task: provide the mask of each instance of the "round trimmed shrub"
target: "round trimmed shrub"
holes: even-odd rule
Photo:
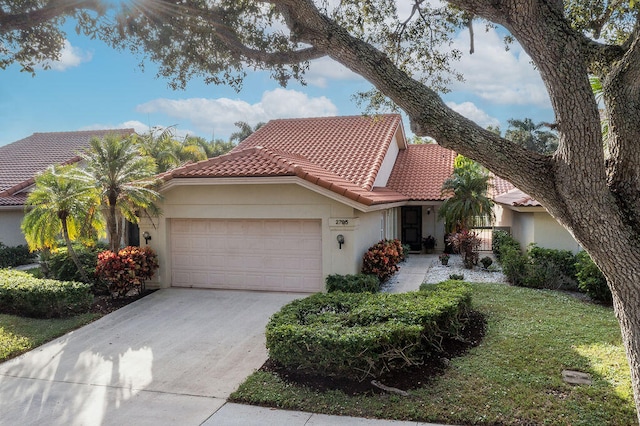
[[[420,291],[400,294],[378,293],[321,293],[292,302],[273,315],[266,329],[266,340],[270,358],[286,367],[324,375],[339,375],[352,378],[362,379],[368,376],[376,377],[387,371],[400,369],[420,363],[428,353],[437,351],[443,338],[456,336],[463,322],[461,318],[468,312],[471,300],[471,289],[467,284],[456,281],[450,281],[435,285],[431,285]]]
[[[612,304],[612,294],[607,284],[606,279],[598,267],[593,261],[587,252],[581,251],[576,256],[576,276],[578,283],[579,289],[585,293],[594,300],[608,304]]]

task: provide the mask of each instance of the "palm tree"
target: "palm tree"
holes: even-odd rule
[[[134,135],[133,140],[141,155],[150,157],[154,159],[156,163],[158,172],[164,172],[179,166],[184,162],[180,155],[181,144],[175,139],[174,134],[173,127],[167,127],[163,129],[155,127],[142,135]]]
[[[493,202],[488,196],[490,175],[474,162],[470,160],[460,161],[456,158],[456,163],[461,166],[455,167],[452,176],[443,183],[442,192],[446,194],[451,194],[451,197],[445,200],[439,210],[439,217],[445,220],[445,227],[448,233],[463,229],[469,229],[477,224],[476,221],[492,220],[494,216],[493,209]]]
[[[84,281],[89,283],[89,278],[72,246],[72,240],[90,235],[95,229],[100,230],[105,228],[96,213],[99,200],[95,188],[78,178],[78,170],[73,166],[52,166],[35,178],[35,187],[28,197],[25,205],[33,206],[24,217],[21,227],[29,246],[31,250],[46,249],[54,247],[58,238],[62,235],[70,256]]]
[[[252,134],[252,133],[256,131],[266,123],[260,122],[256,124],[253,128],[246,122],[242,121],[238,121],[233,124],[240,130],[231,134],[230,139],[231,142],[236,141],[241,142]]]
[[[534,123],[529,117],[522,120],[514,119],[508,119],[510,128],[505,133],[505,138],[521,145],[530,150],[543,154],[551,154],[557,149],[558,143],[558,139],[555,133],[543,129],[545,123]]]
[[[197,149],[204,153],[205,157],[202,159],[213,158],[225,154],[234,148],[237,145],[231,140],[226,142],[220,139],[208,141],[201,137],[188,136],[183,143],[184,149]]]
[[[86,182],[94,185],[98,192],[101,204],[101,210],[106,222],[110,250],[117,251],[120,245],[124,229],[124,223],[123,218],[133,223],[139,222],[137,214],[141,211],[156,210],[155,202],[160,196],[158,192],[153,189],[157,181],[154,177],[156,170],[156,162],[149,156],[140,156],[132,138],[125,138],[115,135],[108,135],[102,139],[94,138],[90,141],[90,147],[82,156],[86,163],[86,167],[83,171]]]

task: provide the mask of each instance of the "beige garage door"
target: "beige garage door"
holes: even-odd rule
[[[171,232],[172,286],[184,287],[307,292],[323,291],[322,262],[321,224],[319,220],[230,220],[208,219],[171,219]]]

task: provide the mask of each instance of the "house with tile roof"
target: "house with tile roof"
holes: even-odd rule
[[[108,130],[99,130],[64,132],[35,133],[28,137],[4,146],[0,146],[0,242],[8,246],[14,246],[26,243],[20,227],[24,214],[26,198],[34,183],[35,176],[43,171],[49,166],[55,164],[70,164],[80,161],[79,152],[88,147],[90,140],[94,137],[100,138],[112,133],[126,135],[134,133],[134,129],[112,129]]]
[[[553,249],[569,250],[576,253],[582,248],[569,232],[555,220],[539,202],[527,194],[510,184],[510,188],[494,197],[495,205],[494,209],[496,216],[495,226],[509,229],[514,238],[520,242],[521,247],[524,251],[530,243],[535,243],[541,247]]]
[[[452,172],[455,153],[437,145],[408,145],[400,115],[391,114],[372,117],[355,116],[273,120],[262,127],[226,155],[177,168],[162,175],[162,216],[152,221],[141,221],[140,228],[152,238],[146,242],[158,252],[160,265],[155,284],[162,286],[219,288],[308,292],[323,291],[325,277],[330,274],[351,274],[360,272],[362,255],[369,247],[382,239],[398,238],[420,251],[423,236],[434,235],[443,247],[444,227],[437,219],[437,211],[443,200],[440,190],[442,183]]]

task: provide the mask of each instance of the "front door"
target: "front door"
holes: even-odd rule
[[[422,247],[422,206],[406,206],[401,208],[401,214],[402,244],[409,244],[411,251],[421,251]]]

